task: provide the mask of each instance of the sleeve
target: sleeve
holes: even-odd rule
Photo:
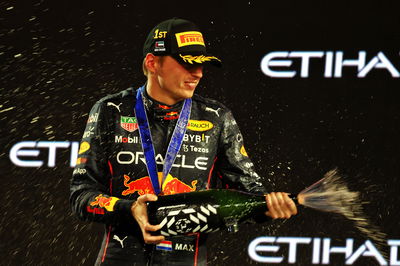
[[[111,196],[111,173],[108,165],[109,145],[108,137],[110,133],[109,124],[103,102],[99,101],[93,107],[89,115],[78,153],[78,158],[74,169],[70,186],[70,204],[74,213],[81,219],[87,221],[92,221],[109,224],[117,224],[121,223],[132,222],[133,218],[131,215],[130,208],[133,202],[132,200],[126,200]]]
[[[218,157],[216,164],[217,173],[221,178],[226,187],[237,189],[248,192],[260,194],[265,194],[267,192],[261,181],[261,178],[254,169],[254,165],[248,156],[244,147],[243,138],[238,126],[230,110],[224,113],[222,130],[220,136]]]

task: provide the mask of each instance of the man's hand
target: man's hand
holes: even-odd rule
[[[289,218],[293,215],[297,215],[297,208],[295,204],[292,199],[290,199],[287,193],[281,192],[273,192],[266,195],[266,201],[268,209],[268,210],[265,214],[270,217],[274,219],[281,218]]]
[[[151,201],[156,201],[158,196],[151,194],[146,194],[137,198],[137,200],[132,204],[131,211],[132,215],[136,220],[140,227],[143,235],[144,242],[148,244],[157,244],[166,239],[164,236],[154,236],[149,233],[161,229],[161,225],[153,225],[149,224],[148,220],[147,211],[147,206],[146,202]]]

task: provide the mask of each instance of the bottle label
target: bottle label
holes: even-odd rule
[[[218,206],[213,206],[209,204],[188,206],[188,205],[183,204],[163,207],[158,208],[156,213],[157,221],[162,227],[160,230],[161,235],[168,236],[180,235],[190,233],[198,233],[196,232],[208,233],[216,231],[220,228],[222,222],[219,218],[218,213]]]

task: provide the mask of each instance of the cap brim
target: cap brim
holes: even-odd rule
[[[222,61],[218,58],[214,56],[210,55],[206,55],[200,54],[201,55],[182,54],[178,54],[176,55],[172,55],[178,62],[191,65],[202,64],[210,64],[217,67],[221,67],[222,65]]]

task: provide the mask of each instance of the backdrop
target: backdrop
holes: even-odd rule
[[[379,225],[387,236],[388,245],[380,251],[375,250],[376,245],[354,227],[353,223],[338,215],[302,208],[295,218],[256,225],[243,225],[238,233],[219,232],[212,235],[208,246],[210,265],[258,265],[276,259],[280,265],[343,264],[366,265],[400,265],[398,250],[400,244],[399,213],[399,161],[400,105],[398,100],[400,61],[400,19],[395,5],[364,2],[357,6],[341,5],[336,2],[320,1],[314,4],[292,1],[203,1],[194,3],[163,1],[147,3],[127,0],[103,1],[62,1],[36,0],[32,1],[0,1],[0,95],[1,181],[0,252],[3,265],[93,265],[100,245],[103,225],[80,222],[71,212],[68,201],[70,176],[89,110],[98,99],[131,86],[139,87],[145,80],[141,70],[142,46],[148,31],[160,21],[176,16],[194,21],[202,29],[210,51],[223,59],[223,69],[207,68],[196,93],[219,100],[232,109],[244,136],[247,151],[270,190],[297,192],[319,179],[330,169],[337,168],[353,189],[361,192],[362,200],[369,201],[364,210],[374,224]],[[267,251],[254,251],[254,246],[265,246]],[[389,255],[385,259],[381,255],[385,252]]]

